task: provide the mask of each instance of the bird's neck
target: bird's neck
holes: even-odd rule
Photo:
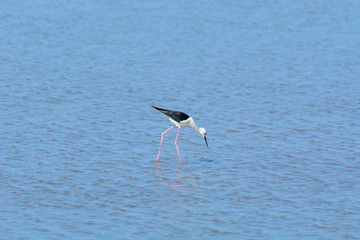
[[[195,126],[195,122],[192,126],[192,128],[199,132],[201,131],[198,129],[200,129],[196,124]]]
[[[190,118],[190,123],[189,121],[190,124],[189,125],[194,129],[200,133],[200,128],[197,126],[192,118]]]

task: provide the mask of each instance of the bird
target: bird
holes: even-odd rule
[[[207,147],[209,146],[208,145],[206,137],[207,132],[206,132],[205,128],[199,127],[196,125],[192,117],[182,112],[164,109],[153,106],[152,107],[157,110],[164,115],[169,118],[169,119],[174,125],[162,133],[159,151],[156,159],[156,163],[158,163],[160,155],[162,143],[163,143],[163,137],[165,133],[166,133],[176,126],[177,128],[178,126],[178,130],[176,138],[175,143],[181,165],[181,159],[177,143],[178,138],[180,129],[182,127],[190,127],[194,129],[200,133],[204,138]]]

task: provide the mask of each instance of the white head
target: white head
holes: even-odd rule
[[[207,132],[206,132],[205,128],[201,128],[201,126],[198,131],[199,131],[199,133],[203,136],[207,146],[208,148],[208,145],[206,137]]]
[[[206,136],[206,132],[207,133],[205,128],[200,127],[199,129],[199,133],[204,137]]]

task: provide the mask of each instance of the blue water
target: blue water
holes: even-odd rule
[[[72,1],[15,1],[3,0],[0,4],[0,238],[5,240],[20,239],[360,239],[360,116],[360,38],[360,1]],[[208,149],[199,133],[189,128],[181,128],[178,143],[183,162],[180,166],[174,143],[177,131],[173,129],[165,135],[159,165],[155,164],[161,133],[171,126],[171,122],[149,105],[182,111],[192,116],[198,125],[207,129]]]

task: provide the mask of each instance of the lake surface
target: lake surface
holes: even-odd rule
[[[294,239],[360,239],[360,39],[360,1],[86,1],[44,1],[16,1],[4,0],[0,5],[0,239]],[[183,162],[180,166],[174,142],[178,130],[174,129],[165,134],[159,165],[155,163],[162,132],[172,126],[170,121],[149,105],[186,112],[198,125],[207,129],[208,149],[200,134],[189,128],[181,128],[178,144]]]

